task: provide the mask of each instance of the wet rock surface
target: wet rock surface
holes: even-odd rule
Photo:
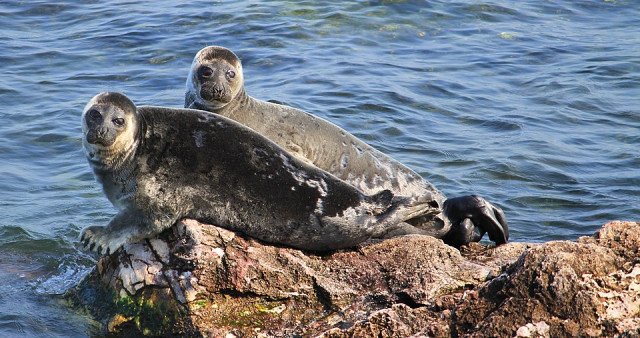
[[[432,237],[414,235],[367,243],[356,248],[322,255],[265,244],[224,229],[192,220],[185,220],[155,239],[127,245],[112,255],[101,258],[96,267],[67,297],[74,303],[85,308],[103,323],[105,333],[125,335],[244,336],[302,336],[343,337],[376,336],[402,337],[411,336],[502,336],[535,337],[581,336],[640,336],[640,224],[633,222],[610,222],[594,235],[573,241],[558,241],[541,244],[511,243],[496,247],[473,244],[459,251]]]

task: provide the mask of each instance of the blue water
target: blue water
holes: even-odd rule
[[[97,257],[80,249],[76,239],[82,226],[106,223],[115,212],[96,183],[81,152],[80,113],[90,97],[102,91],[121,91],[138,103],[182,107],[185,77],[194,54],[205,45],[223,45],[233,50],[243,59],[247,91],[256,98],[278,100],[327,118],[415,169],[449,196],[476,193],[501,206],[509,219],[512,241],[545,241],[590,235],[609,220],[640,220],[640,2],[632,0],[446,2],[442,1],[293,1],[209,2],[193,0],[189,2],[95,1],[60,1],[56,5],[38,1],[5,1],[0,4],[0,224],[0,336],[86,336],[96,332],[96,326],[89,318],[66,305],[57,297],[91,269]]]

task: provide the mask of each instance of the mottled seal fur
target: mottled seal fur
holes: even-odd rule
[[[456,246],[481,239],[486,231],[498,245],[508,240],[508,226],[502,210],[480,197],[473,195],[446,200],[443,194],[413,170],[372,147],[341,128],[323,119],[298,109],[253,98],[246,93],[244,86],[244,76],[241,61],[231,50],[216,45],[202,48],[195,56],[186,81],[185,107],[205,110],[226,116],[251,128],[273,141],[299,158],[344,180],[367,194],[374,194],[386,189],[399,196],[404,196],[416,202],[427,203],[430,209],[390,235],[399,235],[409,233],[420,233],[442,238],[448,243]]]
[[[396,198],[388,189],[369,196],[327,172],[299,160],[271,141],[247,127],[225,117],[198,110],[145,106],[137,107],[126,96],[116,93],[100,93],[88,103],[82,115],[84,151],[97,180],[118,212],[107,226],[90,226],[82,230],[81,239],[89,248],[112,253],[124,243],[154,236],[183,218],[192,218],[240,232],[267,242],[308,250],[322,251],[349,247],[394,229],[406,219],[422,212],[425,206],[405,198]]]

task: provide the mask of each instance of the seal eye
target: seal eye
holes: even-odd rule
[[[204,66],[200,68],[200,72],[203,77],[211,77],[213,74],[213,70],[211,68]]]
[[[102,118],[100,112],[95,109],[91,109],[87,114],[90,119],[94,119],[93,120]]]
[[[230,70],[229,69],[226,73],[227,77],[231,79],[234,78],[235,78],[236,75],[234,71]]]
[[[122,126],[126,123],[125,122],[124,118],[116,118],[111,121],[117,126]]]

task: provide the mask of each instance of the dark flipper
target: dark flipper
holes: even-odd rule
[[[472,242],[476,242],[480,240],[485,233],[489,233],[489,238],[498,245],[506,243],[509,237],[508,225],[504,214],[500,208],[491,204],[483,198],[475,195],[471,195],[448,199],[444,202],[443,211],[452,224],[452,228],[443,240],[448,244],[457,247]]]

